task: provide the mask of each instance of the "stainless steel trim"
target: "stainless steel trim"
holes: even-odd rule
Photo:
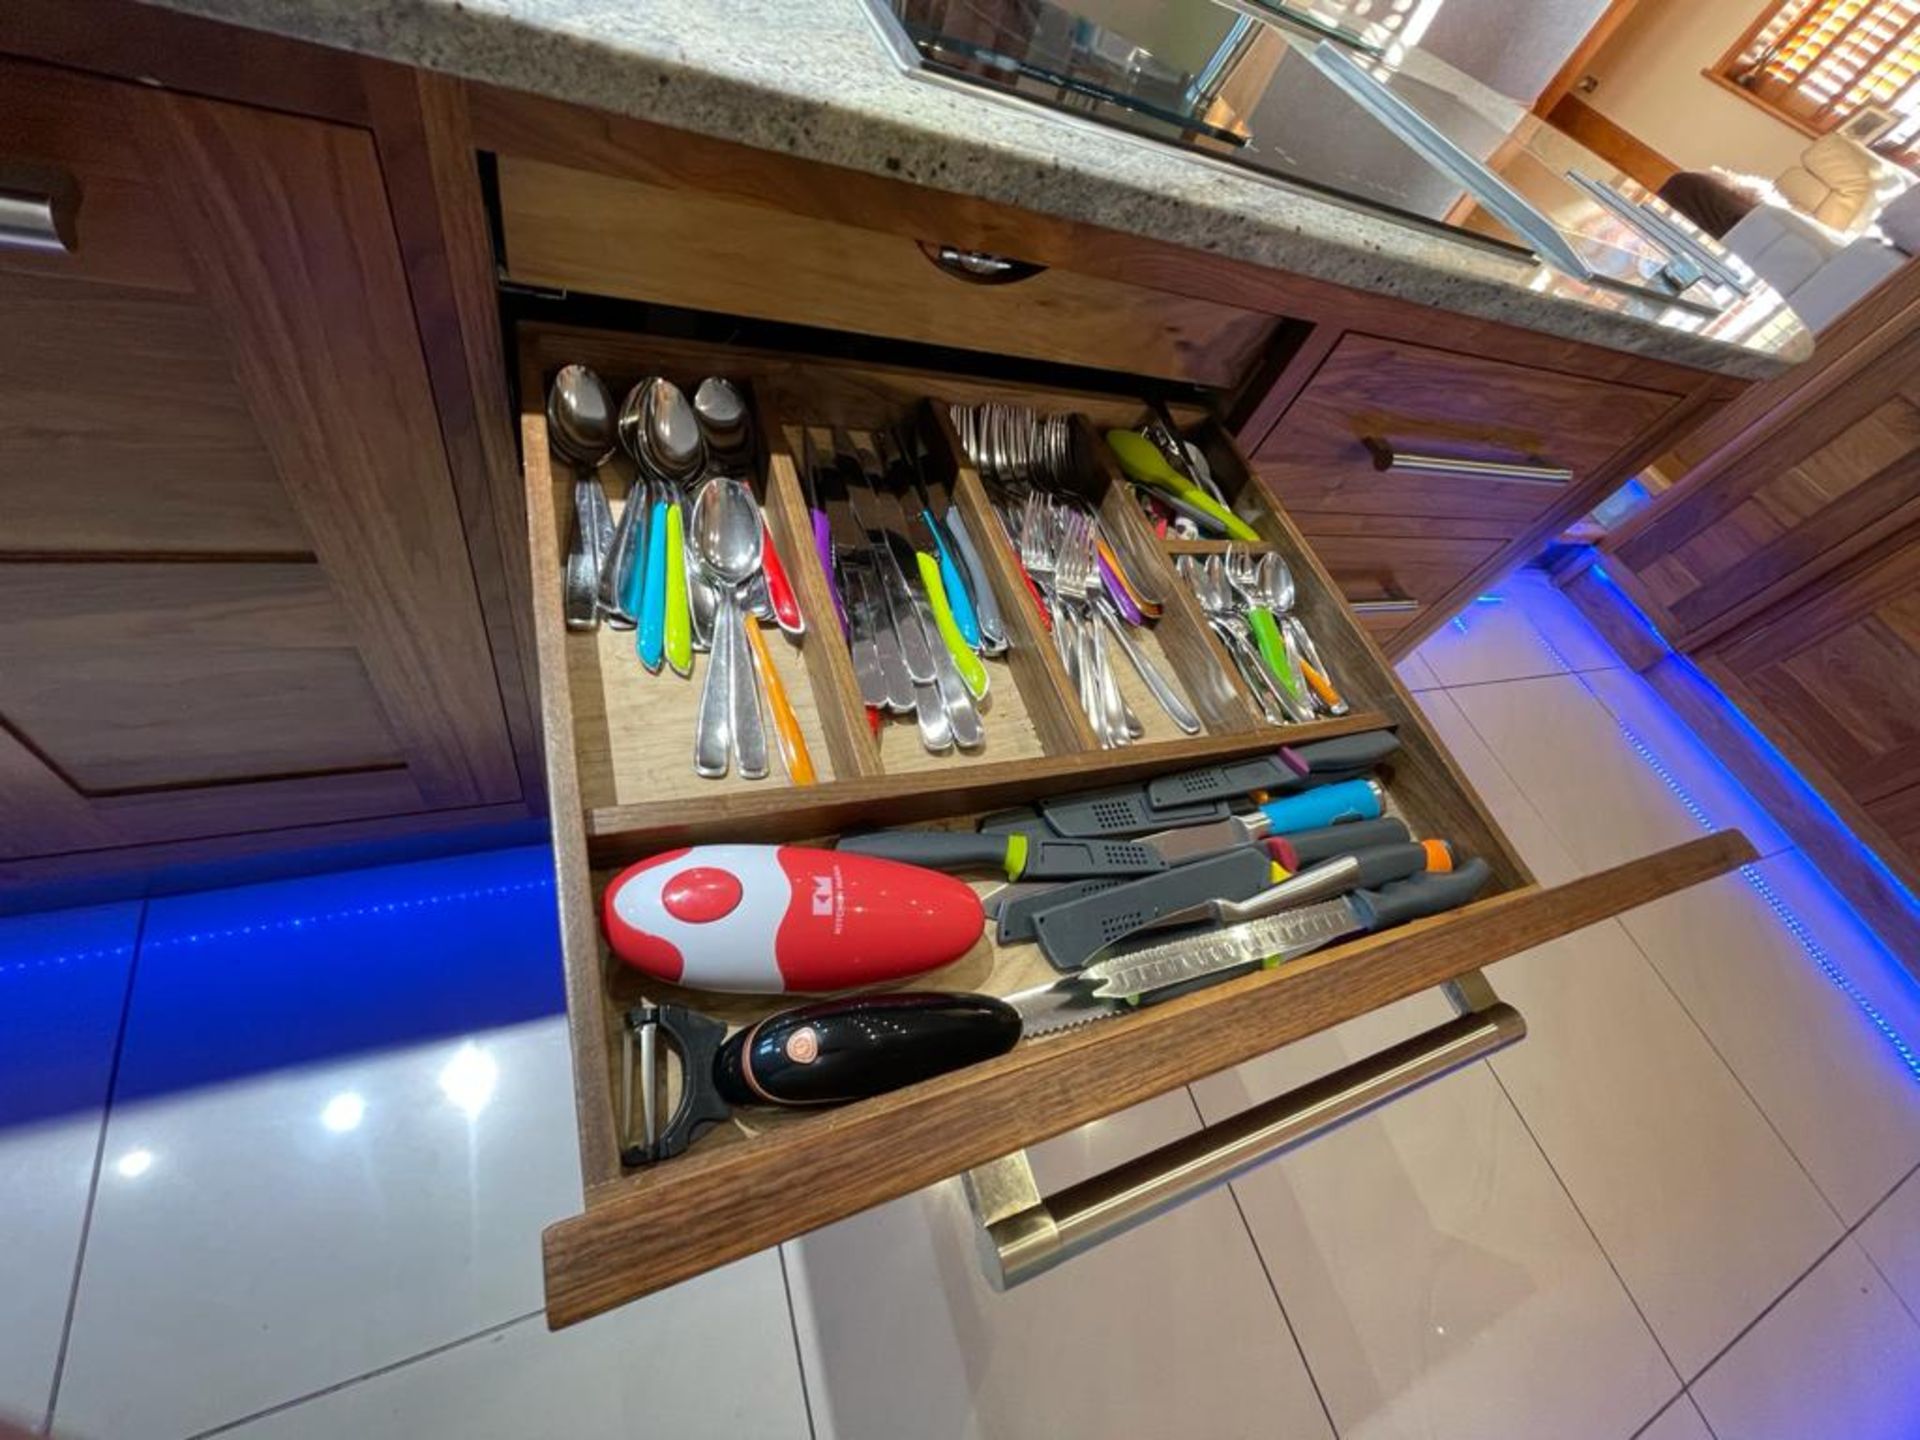
[[[1395,451],[1389,443],[1380,438],[1369,438],[1363,442],[1373,454],[1375,469],[1386,472],[1417,474],[1447,474],[1507,483],[1560,487],[1571,483],[1575,473],[1568,467],[1542,463],[1518,463]]]
[[[1497,997],[1477,970],[1443,987],[1457,1016],[1423,1033],[1047,1197],[1041,1197],[1024,1151],[968,1173],[964,1188],[981,1229],[983,1266],[996,1289],[1020,1284],[1101,1243],[1314,1138],[1520,1040],[1527,1031],[1522,1015]]]
[[[72,254],[77,248],[74,224],[77,195],[59,196],[50,192],[0,187],[0,248]]]
[[[1340,46],[1323,40],[1307,53],[1315,66],[1412,150],[1465,186],[1486,209],[1526,240],[1544,258],[1569,276],[1589,282],[1595,274],[1554,223],[1482,162],[1463,149],[1390,90]]]
[[[1371,600],[1349,601],[1349,607],[1355,614],[1382,614],[1413,613],[1423,608],[1422,602],[1414,598],[1396,596]]]
[[[1736,256],[1717,254],[1648,202],[1635,202],[1604,182],[1570,168],[1565,176],[1604,208],[1677,261],[1687,260],[1715,281],[1744,295],[1751,294],[1756,278],[1735,268]],[[1700,277],[1685,278],[1683,271],[1671,275],[1676,291],[1685,289]],[[1674,268],[1672,263],[1660,273],[1666,275]]]

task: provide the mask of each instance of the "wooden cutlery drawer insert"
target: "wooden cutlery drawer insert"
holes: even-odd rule
[[[1259,720],[1238,689],[1185,683],[1226,663],[1171,572],[1174,554],[1208,546],[1156,541],[1115,473],[1102,468],[1089,484],[1114,543],[1166,588],[1159,650],[1207,721],[1202,734],[1100,750],[1071,718],[1073,700],[977,474],[964,458],[945,406],[993,399],[1076,415],[1087,432],[1144,421],[1145,408],[1130,401],[581,330],[527,326],[519,336],[537,632],[586,1208],[545,1234],[549,1323],[570,1324],[720,1264],[999,1157],[1742,862],[1749,853],[1739,836],[1719,836],[1553,890],[1540,890],[1454,766],[1287,516],[1267,499],[1219,427],[1182,415],[1235,508],[1292,567],[1302,613],[1352,706],[1351,714],[1279,730]],[[1002,1056],[845,1107],[810,1111],[742,1109],[675,1158],[628,1170],[620,1162],[624,1014],[637,1003],[682,1004],[738,1025],[798,1003],[799,998],[688,991],[651,979],[611,955],[598,924],[604,887],[625,865],[669,849],[706,842],[828,842],[849,829],[906,825],[964,826],[997,809],[1271,752],[1276,745],[1385,727],[1395,730],[1400,747],[1378,771],[1390,813],[1488,864],[1492,880],[1471,904],[1116,1018],[1021,1043]],[[819,784],[699,780],[690,768],[689,681],[640,670],[628,631],[567,632],[560,605],[569,473],[548,458],[541,402],[547,377],[570,361],[591,365],[617,387],[655,373],[683,382],[722,373],[750,388],[766,437],[766,516],[807,612],[808,633],[797,649],[768,632],[818,761]],[[1028,722],[1033,745],[938,756],[910,753],[870,734],[814,549],[793,449],[806,425],[821,439],[911,421],[922,427],[928,472],[1001,552],[991,568],[1013,645],[993,678],[987,725]],[[911,988],[1005,995],[1055,977],[1034,944],[996,945],[991,928],[958,961],[915,978]]]

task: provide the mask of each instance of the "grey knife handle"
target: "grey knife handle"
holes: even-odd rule
[[[1392,731],[1383,729],[1309,742],[1293,747],[1294,753],[1308,763],[1308,774],[1299,784],[1309,786],[1350,778],[1368,771],[1400,749],[1400,741]]]
[[[836,846],[839,850],[938,869],[986,868],[1005,869],[1009,859],[1009,836],[985,835],[970,831],[888,830],[843,837]]]
[[[1306,773],[1305,763],[1290,763],[1291,751],[1284,748],[1277,753],[1157,778],[1148,784],[1149,803],[1155,807],[1169,807],[1196,801],[1248,795],[1254,791],[1287,789],[1296,786]]]
[[[1411,840],[1411,834],[1404,822],[1395,817],[1385,816],[1373,820],[1352,822],[1292,832],[1284,840],[1296,857],[1295,869],[1302,869],[1333,857],[1375,847],[1402,844]]]
[[[1348,852],[1360,867],[1354,888],[1376,889],[1427,871],[1428,855],[1423,846],[1417,843],[1408,842],[1361,848]]]
[[[1492,877],[1488,863],[1476,857],[1450,872],[1417,874],[1376,890],[1364,890],[1351,897],[1358,913],[1371,932],[1451,910],[1471,901]]]
[[[1222,898],[1235,899],[1256,895],[1269,886],[1273,866],[1263,846],[1253,845],[1223,852],[1168,871],[1107,889],[1100,893],[1038,911],[1033,920],[1037,939],[1049,962],[1062,971],[1080,970],[1104,949],[1173,913]]]

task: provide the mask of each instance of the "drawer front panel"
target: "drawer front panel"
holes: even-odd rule
[[[1451,517],[1507,523],[1513,533],[1645,430],[1679,398],[1672,394],[1595,381],[1352,333],[1344,338],[1254,454],[1256,467],[1311,533],[1313,512],[1402,518]],[[1559,483],[1536,477],[1476,478],[1470,469],[1488,463],[1565,472]],[[1463,464],[1462,473],[1381,470],[1387,451],[1404,463],[1410,457]]]
[[[686,307],[1228,386],[1239,380],[1269,339],[1278,321],[1261,313],[1050,268],[1006,285],[971,283],[943,271],[911,240],[772,209],[504,156],[498,168],[507,271],[514,280]]]

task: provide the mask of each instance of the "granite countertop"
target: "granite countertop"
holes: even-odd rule
[[[276,0],[149,0],[169,8],[293,36],[836,165],[881,174],[1567,338],[1746,378],[1770,377],[1811,354],[1811,337],[1767,286],[1713,320],[1657,300],[1580,283],[1538,263],[1188,157],[1165,147],[1083,124],[1064,124],[1048,111],[910,78],[889,52],[861,0]]]

